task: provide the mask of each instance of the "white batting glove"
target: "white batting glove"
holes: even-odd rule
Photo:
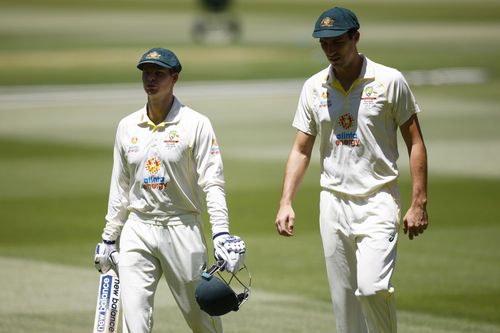
[[[232,273],[237,272],[244,264],[246,249],[245,243],[240,237],[228,234],[229,233],[221,233],[215,235],[213,239],[214,243],[214,256],[217,261],[223,260],[225,263],[222,270],[226,270]]]
[[[116,245],[114,241],[104,241],[97,244],[95,251],[94,264],[97,270],[101,273],[106,274],[111,268],[118,272],[119,254],[116,248]]]

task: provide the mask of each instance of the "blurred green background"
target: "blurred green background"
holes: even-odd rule
[[[156,0],[136,1],[88,0],[2,1],[0,14],[1,50],[0,84],[6,85],[19,84],[133,82],[137,80],[134,63],[143,51],[155,45],[166,45],[175,49],[185,65],[184,80],[296,78],[307,76],[318,69],[318,62],[324,63],[322,56],[311,36],[314,21],[324,9],[334,5],[350,6],[357,14],[362,26],[361,48],[375,60],[381,60],[400,69],[429,69],[439,67],[485,66],[494,78],[500,75],[498,60],[498,1],[420,1],[402,0],[369,1],[271,0],[235,0],[230,10],[241,24],[243,31],[241,42],[233,45],[207,45],[193,44],[190,35],[194,21],[203,15],[199,0]]]
[[[176,92],[183,102],[210,117],[217,133],[224,157],[232,232],[244,238],[249,248],[247,263],[252,272],[254,295],[241,311],[225,316],[227,332],[333,332],[334,326],[318,228],[319,164],[315,158],[296,198],[297,234],[291,239],[278,238],[273,225],[280,195],[283,167],[294,136],[291,124],[302,82],[327,65],[317,42],[310,37],[315,19],[324,10],[337,4],[355,10],[361,23],[359,50],[375,61],[402,70],[409,80],[423,112],[420,117],[429,153],[429,201],[430,227],[424,235],[410,242],[401,235],[395,283],[401,332],[500,332],[500,251],[497,244],[500,231],[500,110],[496,102],[500,84],[500,2],[451,0],[396,1],[236,0],[227,15],[241,24],[242,34],[238,41],[230,44],[218,35],[204,42],[194,41],[191,33],[195,22],[208,18],[197,1],[164,0],[12,1],[0,0],[0,332],[89,332],[92,328],[98,277],[92,266],[93,249],[103,227],[111,168],[114,132],[119,119],[141,107],[145,100],[136,63],[143,52],[156,45],[173,49],[184,66]],[[156,332],[188,332],[164,285],[157,296]],[[401,183],[404,209],[408,207],[410,188],[405,147],[401,145]]]

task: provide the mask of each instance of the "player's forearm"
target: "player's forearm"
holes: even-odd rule
[[[310,155],[304,154],[296,150],[292,150],[289,156],[286,167],[285,172],[282,195],[280,201],[280,205],[291,205],[291,204],[300,184],[302,181],[310,161]]]
[[[102,234],[102,239],[112,241],[118,239],[122,229],[124,225],[128,215],[128,200],[124,200],[126,197],[118,198],[111,196],[108,205],[108,211],[105,217],[106,222]]]
[[[127,175],[126,170],[119,155],[116,155],[111,179],[109,199],[108,200],[108,210],[105,218],[106,222],[102,235],[102,239],[107,240],[116,240],[119,236],[126,220],[128,216],[129,196],[129,179]]]
[[[207,210],[208,213],[213,235],[223,232],[229,233],[229,226],[228,213],[226,201],[226,195],[224,187],[221,185],[213,185],[205,189],[206,194],[206,198]]]
[[[427,203],[427,155],[425,146],[422,141],[422,143],[412,145],[410,153],[410,169],[412,180],[412,205],[420,206],[425,208]]]

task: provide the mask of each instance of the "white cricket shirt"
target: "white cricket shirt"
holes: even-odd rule
[[[321,188],[328,190],[358,196],[363,196],[371,194],[398,177],[397,161],[398,157],[397,134],[398,127],[407,121],[412,115],[420,110],[406,81],[399,71],[374,62],[363,56],[363,66],[359,77],[346,92],[333,74],[331,66],[312,76],[304,84],[293,123],[294,127],[303,132],[320,138]]]
[[[156,125],[148,119],[146,106],[122,119],[118,125],[114,148],[114,158],[106,223],[102,237],[107,240],[116,240],[128,218],[134,220],[164,222],[174,224],[191,218],[195,221],[204,209],[203,192],[206,196],[206,203],[213,233],[228,231],[228,215],[225,197],[223,167],[222,160],[214,131],[208,118],[182,104],[176,97],[164,122]]]

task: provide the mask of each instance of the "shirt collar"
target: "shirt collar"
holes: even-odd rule
[[[369,80],[374,79],[375,75],[374,76],[374,71],[373,62],[364,55],[360,54],[363,60],[362,68],[359,76],[357,80]],[[332,86],[332,85],[335,80],[335,78],[332,65],[331,64],[328,68],[328,73],[326,77],[325,78],[324,86]]]
[[[139,115],[138,124],[139,126],[152,128],[153,130],[157,130],[165,128],[168,125],[174,124],[180,122],[180,110],[182,106],[181,102],[174,96],[173,104],[164,121],[157,125],[152,122],[149,118],[147,114],[147,104],[142,108]]]

